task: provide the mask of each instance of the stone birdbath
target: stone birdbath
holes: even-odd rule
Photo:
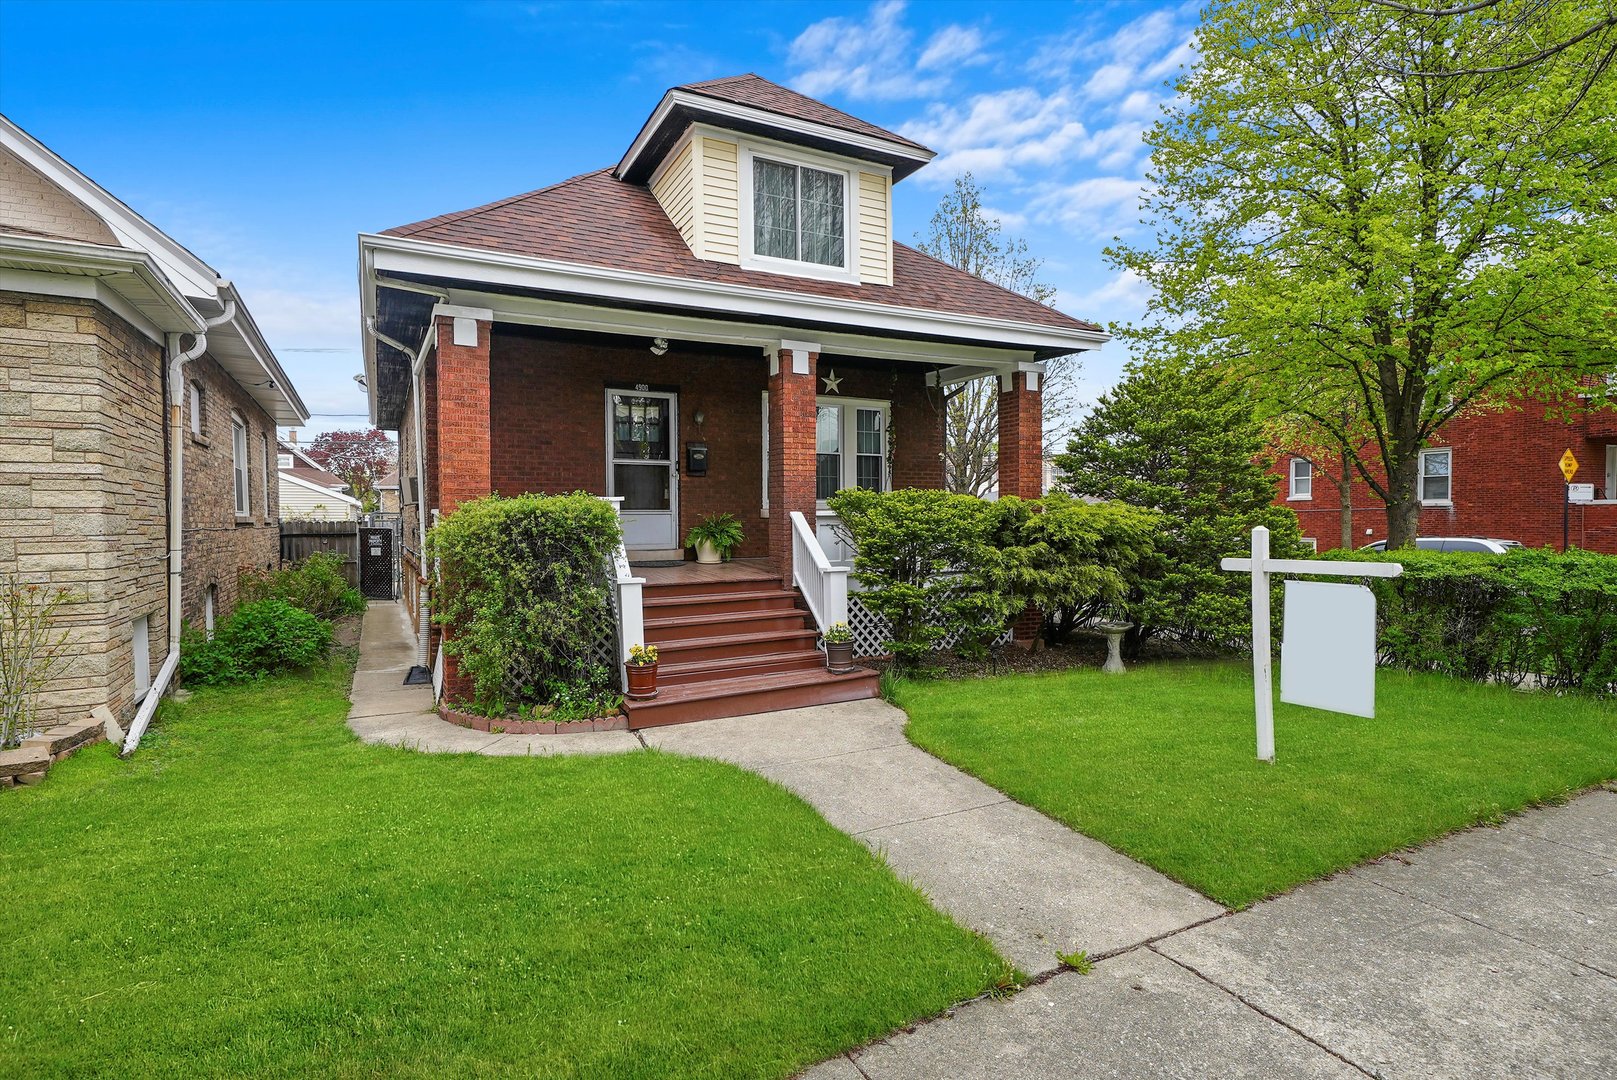
[[[1124,634],[1133,627],[1131,623],[1112,620],[1095,620],[1090,625],[1090,629],[1106,636],[1108,644],[1108,656],[1102,668],[1103,673],[1119,674],[1127,672],[1121,657],[1121,644]]]

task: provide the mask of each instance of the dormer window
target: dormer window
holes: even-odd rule
[[[846,174],[758,157],[753,158],[753,225],[754,255],[798,261],[840,268],[846,265],[846,232],[845,228]]]
[[[760,145],[742,141],[738,147],[741,215],[741,265],[754,269],[789,275],[858,281],[858,268],[848,220],[849,193],[855,190],[852,170],[835,159],[772,145]]]

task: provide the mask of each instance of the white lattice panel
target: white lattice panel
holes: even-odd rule
[[[870,610],[857,592],[849,594],[849,624],[854,636],[854,655],[860,657],[882,656],[887,653],[886,643],[892,634],[890,624],[886,618]],[[953,648],[961,634],[957,632],[947,636],[935,647],[939,650]],[[1010,643],[1012,636],[1010,629],[1005,629],[992,643],[996,646]]]

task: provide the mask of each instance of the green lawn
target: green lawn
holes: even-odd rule
[[[1609,702],[1531,694],[1385,670],[1378,672],[1377,719],[1370,720],[1280,704],[1276,710],[1276,763],[1266,766],[1255,760],[1251,667],[1244,663],[1162,663],[1132,667],[1124,677],[1089,670],[977,680],[896,683],[895,698],[911,717],[907,733],[916,744],[1006,793],[1230,906],[1238,907],[1376,856],[1617,777],[1617,710]]]
[[[0,880],[8,923],[0,972],[0,1076],[780,1076],[989,988],[1007,969],[988,944],[943,917],[866,851],[780,788],[731,766],[647,752],[616,758],[534,759],[423,755],[358,744],[343,726],[348,666],[243,690],[203,692],[167,713],[130,762],[98,746],[58,766],[43,786],[0,793]]]

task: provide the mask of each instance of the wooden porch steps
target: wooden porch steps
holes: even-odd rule
[[[799,605],[796,591],[781,588],[779,576],[765,570],[742,569],[720,580],[682,580],[674,574],[659,582],[648,581],[643,598],[646,642],[659,646],[658,696],[650,700],[624,702],[631,729],[869,698],[878,695],[878,675],[864,668],[835,676],[825,669],[811,615]]]

